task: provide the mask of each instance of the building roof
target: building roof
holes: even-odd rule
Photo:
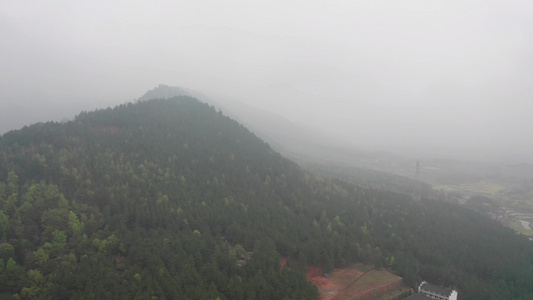
[[[424,281],[424,282],[420,285],[419,290],[423,290],[431,292],[442,295],[450,296],[452,292],[452,290],[448,289],[438,286],[430,284]]]
[[[404,300],[425,300],[432,299],[422,294],[418,293],[417,293],[415,294],[414,294],[408,297],[403,299]]]

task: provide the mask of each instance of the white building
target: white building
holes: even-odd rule
[[[422,294],[431,299],[446,300],[457,300],[458,293],[456,290],[452,290],[430,284],[424,281],[422,281],[418,288],[418,293]]]

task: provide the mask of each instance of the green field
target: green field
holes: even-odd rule
[[[483,181],[452,185],[438,185],[434,187],[437,190],[443,191],[448,193],[455,192],[468,196],[479,195],[489,197],[497,201],[501,206],[509,208],[516,211],[533,213],[533,193],[527,187],[512,183],[503,183],[494,181],[482,180]]]
[[[435,186],[435,189],[444,191],[445,192],[457,192],[471,194],[478,194],[487,196],[492,197],[496,197],[500,196],[510,189],[511,187],[504,184],[492,181],[478,181],[480,182],[467,183],[455,185],[445,185]]]

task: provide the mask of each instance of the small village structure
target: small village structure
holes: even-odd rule
[[[429,299],[448,300],[457,300],[458,292],[455,290],[448,289],[438,286],[430,284],[423,280],[418,287],[418,293],[404,299],[405,300],[425,300]]]

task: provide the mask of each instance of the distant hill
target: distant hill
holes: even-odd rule
[[[422,279],[458,289],[462,299],[530,299],[533,295],[529,279],[533,274],[533,248],[531,242],[481,215],[453,204],[428,200],[414,202],[411,197],[377,188],[366,188],[342,181],[319,178],[282,156],[246,128],[213,107],[187,96],[127,103],[113,108],[81,113],[72,121],[64,123],[39,123],[0,136],[0,298],[44,299],[175,299],[247,299],[317,299],[317,289],[307,281],[302,269],[308,264],[322,266],[326,272],[358,262],[389,269],[402,277],[410,287]],[[286,257],[293,269],[280,268],[280,257]]]
[[[217,102],[211,98],[196,91],[189,90],[179,87],[164,85],[159,86],[145,93],[138,101],[154,99],[166,99],[177,96],[188,96],[195,97],[216,107],[232,118],[244,124],[248,128],[277,149],[287,153],[306,153],[310,151],[321,152],[316,154],[324,154],[322,148],[328,148],[332,145],[324,147],[324,143],[331,143],[338,144],[341,142],[334,139],[315,132],[308,128],[304,128],[274,113],[255,108],[243,103],[232,101]]]
[[[138,100],[146,100],[158,98],[168,98],[182,95],[195,97],[214,106],[230,117],[240,122],[280,153],[298,163],[312,168],[312,170],[328,176],[341,177],[347,180],[353,180],[360,184],[368,184],[385,187],[393,191],[401,192],[412,191],[414,185],[419,184],[407,177],[414,177],[415,160],[409,160],[410,165],[405,167],[405,159],[385,152],[366,151],[348,146],[344,141],[323,134],[303,125],[292,122],[277,114],[256,108],[243,103],[228,100],[220,102],[198,92],[189,90],[183,88],[164,85],[160,85],[146,93]],[[344,170],[340,172],[332,172],[332,166],[342,166]],[[358,176],[343,176],[347,173],[354,175],[354,171]],[[425,184],[426,189],[432,188]],[[406,169],[412,171],[406,173]],[[377,176],[381,179],[376,181]],[[330,170],[324,172],[325,168]],[[379,172],[380,176],[375,175]]]

